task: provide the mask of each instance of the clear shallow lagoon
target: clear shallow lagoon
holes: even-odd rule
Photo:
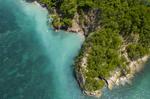
[[[59,32],[54,32],[47,24],[47,15],[48,13],[46,9],[44,9],[37,5],[33,4],[29,4],[24,2],[20,0],[0,0],[0,99],[90,99],[94,99],[92,98],[83,96],[81,93],[73,74],[73,68],[74,58],[78,53],[80,49],[81,45],[83,41],[78,35],[61,31]],[[150,75],[149,71],[150,69],[150,65],[142,72],[141,72],[135,80],[133,85],[128,85],[125,87],[117,89],[111,92],[106,91],[102,99],[150,99]]]

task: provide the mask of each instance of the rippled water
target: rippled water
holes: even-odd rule
[[[47,10],[35,4],[29,4],[24,2],[20,0],[0,0],[0,99],[90,99],[94,99],[91,97],[87,97],[82,95],[77,83],[74,77],[73,71],[74,67],[73,65],[75,56],[78,54],[80,48],[83,41],[81,37],[76,34],[64,32],[65,31],[56,32],[51,29],[47,24],[48,19],[47,18],[48,13]],[[148,99],[150,98],[149,94],[150,90],[150,74],[149,72],[150,68],[147,63],[146,69],[142,72],[140,72],[134,81],[133,85],[128,85],[124,87],[111,91],[106,91],[102,99]]]

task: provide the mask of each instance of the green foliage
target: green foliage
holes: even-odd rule
[[[72,20],[69,18],[65,18],[62,20],[64,24],[64,26],[71,27],[72,25]]]
[[[131,60],[135,60],[142,57],[147,54],[148,54],[150,46],[150,8],[146,5],[145,1],[137,0],[114,0],[110,1],[106,0],[99,0],[95,1],[89,0],[87,0],[93,2],[91,3],[85,3],[81,0],[82,1],[78,1],[79,5],[82,9],[87,7],[91,9],[95,7],[101,11],[101,18],[102,19],[98,20],[101,24],[102,29],[94,32],[87,38],[84,44],[82,50],[82,54],[86,50],[89,55],[88,54],[87,66],[88,72],[85,74],[88,79],[86,79],[86,85],[85,83],[86,88],[90,90],[95,90],[100,88],[98,86],[96,89],[94,78],[101,77],[106,78],[110,76],[110,71],[112,71],[117,68],[125,69],[127,64],[126,59],[119,53],[120,47],[123,43],[123,39],[125,43],[130,43],[130,45],[126,48],[128,53],[128,55]],[[83,54],[79,55],[81,56],[78,61],[83,58]],[[133,37],[135,37],[136,41],[130,40]],[[121,38],[122,35],[122,39]]]
[[[86,80],[86,84],[84,86],[86,90],[91,91],[95,91],[99,89],[103,88],[103,87],[105,84],[106,83],[102,80],[98,80],[91,78],[88,77]]]
[[[147,48],[150,48],[150,7],[149,9],[145,7],[142,9],[144,9],[143,14],[142,18],[141,16],[142,20],[141,27],[140,29],[140,33],[138,34],[140,34],[140,38],[139,43],[143,46]]]
[[[53,0],[39,0],[40,3],[47,5],[48,9],[50,10],[53,5],[54,7],[54,2],[51,1]]]
[[[62,24],[62,22],[60,22],[60,19],[58,15],[54,15],[52,16],[53,20],[52,23],[55,28],[58,29],[59,29]]]
[[[128,45],[127,49],[128,55],[131,60],[135,60],[140,58],[147,54],[148,54],[149,51],[147,51],[149,50],[145,48],[138,44],[132,44]]]
[[[75,13],[76,11],[77,13],[76,5],[77,7],[76,2],[76,0],[64,0],[60,7],[60,9],[62,12],[63,16],[65,16],[67,18],[73,18],[73,17]]]
[[[84,43],[79,56],[76,61],[78,70],[79,70],[80,66],[80,64],[79,64],[81,60],[84,56],[85,50],[88,54],[87,61],[87,68],[88,72],[85,73],[86,79],[85,89],[93,91],[103,87],[105,83],[100,80],[96,80],[95,78],[101,77],[106,78],[110,76],[109,72],[115,70],[113,69],[119,68],[123,69],[126,68],[127,63],[120,50],[123,43],[128,45],[126,49],[128,53],[129,58],[133,60],[140,58],[145,55],[148,54],[150,46],[150,0],[40,0],[41,3],[46,4],[49,10],[54,10],[53,22],[52,22],[54,27],[57,28],[65,27],[66,28],[71,27],[74,16],[77,12],[79,15],[79,23],[82,24],[82,23],[86,24],[90,23],[86,21],[93,21],[92,20],[94,15],[95,16],[99,16],[97,20],[96,18],[96,23],[99,23],[99,25],[95,27],[99,28],[89,35]],[[95,12],[99,11],[100,13],[101,14],[88,15],[89,13],[87,12]],[[92,16],[87,20],[87,16],[86,18],[85,15]],[[132,39],[137,39],[135,40],[130,40]]]
[[[86,43],[90,45],[87,46],[91,46],[91,47],[88,53],[89,54],[88,61],[88,68],[89,70],[93,70],[97,72],[99,74],[94,76],[98,76],[107,77],[109,74],[110,73],[106,71],[109,69],[112,70],[117,66],[122,65],[120,64],[121,62],[121,58],[119,57],[119,53],[118,51],[122,43],[122,41],[119,35],[111,30],[112,29],[103,29],[94,33],[93,34],[93,35],[88,38]],[[90,73],[89,71],[88,73]]]

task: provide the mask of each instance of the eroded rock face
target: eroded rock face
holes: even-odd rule
[[[79,24],[83,31],[85,36],[86,36],[90,35],[88,34],[94,31],[98,28],[101,28],[97,26],[100,26],[100,22],[98,21],[100,18],[100,11],[98,9],[94,9],[92,10],[84,11],[83,14],[83,16],[78,16],[80,17],[78,18],[83,17],[84,20],[83,21],[79,20]]]
[[[91,91],[84,91],[84,95],[85,94],[89,96],[101,97],[102,93],[102,91],[100,90],[96,90],[98,91],[89,92]]]
[[[79,84],[81,87],[82,89],[82,87],[85,83],[85,79],[82,73],[80,72],[76,72],[77,79]]]
[[[84,33],[82,29],[80,28],[79,24],[76,24],[78,23],[74,20],[73,19],[72,24],[73,22],[72,27],[68,28],[67,32],[68,31],[70,32],[81,33],[79,34],[84,35]]]
[[[123,86],[126,84],[131,84],[132,82],[132,80],[135,74],[136,73],[143,69],[144,65],[144,64],[149,58],[149,56],[144,56],[144,57],[135,61],[131,61],[128,67],[129,67],[129,70],[130,72],[123,76],[121,75],[121,71],[119,70],[117,70],[113,72],[111,77],[107,80],[108,82],[108,87],[111,91],[113,88],[113,87],[122,85]]]

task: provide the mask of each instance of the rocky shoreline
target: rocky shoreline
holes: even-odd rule
[[[80,27],[79,22],[79,17],[77,13],[76,14],[73,19],[72,22],[72,27],[70,27],[66,30],[64,31],[75,33],[79,35],[80,35],[80,37],[84,39],[85,37],[83,29]],[[29,2],[35,3],[34,4],[39,6],[39,5],[47,9],[47,6],[38,2],[38,0],[26,0]],[[61,29],[60,29],[53,27],[53,28],[57,33],[59,30],[63,30]]]
[[[117,68],[115,71],[111,72],[111,76],[110,77],[106,79],[108,84],[105,83],[105,87],[106,87],[111,90],[116,86],[120,86],[120,85],[124,86],[126,84],[131,84],[132,82],[132,80],[135,74],[140,71],[144,67],[144,63],[149,59],[149,56],[144,56],[144,57],[135,61],[130,61],[128,66],[127,67],[129,71],[129,72],[122,76],[121,71],[121,70]],[[102,94],[103,89],[98,90],[94,91],[91,91],[93,92],[84,89],[83,87],[85,82],[85,78],[82,70],[84,68],[85,71],[86,69],[86,60],[87,62],[86,58],[87,54],[85,54],[85,57],[83,57],[80,68],[77,70],[75,70],[75,72],[76,78],[82,91],[83,91],[83,93],[89,96],[91,96],[100,97]],[[77,13],[74,17],[74,19],[72,21],[72,27],[69,27],[66,31],[75,33],[79,34],[82,38],[85,38],[85,34],[87,34],[83,29],[79,23],[79,17]],[[31,1],[38,5],[39,5],[38,0],[28,0],[26,1]],[[46,5],[41,4],[39,4],[43,7],[47,8]],[[54,27],[55,30],[58,31],[61,29],[57,29]]]
[[[132,79],[133,79],[135,74],[139,72],[144,68],[144,64],[148,61],[149,57],[150,56],[144,56],[144,57],[135,61],[131,61],[127,67],[129,70],[130,71],[123,76],[121,75],[121,71],[119,70],[117,70],[112,73],[113,75],[107,80],[109,84],[108,87],[111,91],[113,89],[113,87],[122,85],[123,86],[126,84],[131,84],[132,83]]]
[[[105,87],[99,90],[93,91],[92,92],[90,91],[85,90],[83,87],[83,86],[85,82],[85,78],[81,71],[81,70],[80,68],[80,72],[76,72],[77,80],[79,84],[81,89],[85,95],[97,97],[100,97],[102,94],[103,89],[108,88],[110,90],[111,90],[115,87],[119,86],[123,86],[127,84],[132,84],[132,79],[133,79],[135,74],[139,72],[144,68],[144,64],[148,61],[149,57],[150,56],[145,56],[135,61],[130,61],[129,66],[126,67],[128,68],[129,72],[124,75],[123,76],[120,69],[116,69],[115,71],[111,72],[111,76],[110,77],[106,79],[108,84],[105,84]],[[83,68],[86,68],[83,66],[82,64]],[[85,66],[85,63],[84,64]]]
[[[128,54],[126,53],[125,46],[124,48],[120,50],[124,52],[123,56],[124,55],[126,59],[129,64],[125,67],[127,68],[124,72],[124,74],[122,74],[122,70],[118,68],[114,71],[110,72],[110,77],[102,80],[105,80],[105,86],[101,89],[94,91],[89,91],[84,88],[84,85],[86,81],[86,77],[84,76],[84,72],[88,72],[87,68],[86,70],[87,65],[88,49],[85,51],[84,50],[83,57],[80,59],[82,60],[78,63],[77,63],[79,67],[78,68],[77,70],[76,68],[76,78],[83,93],[84,94],[90,96],[99,97],[103,94],[103,90],[106,88],[110,90],[111,90],[116,87],[119,86],[123,86],[127,84],[132,84],[132,79],[133,79],[135,74],[139,72],[144,68],[144,64],[147,62],[150,57],[147,55],[139,59],[132,61],[128,58]]]

